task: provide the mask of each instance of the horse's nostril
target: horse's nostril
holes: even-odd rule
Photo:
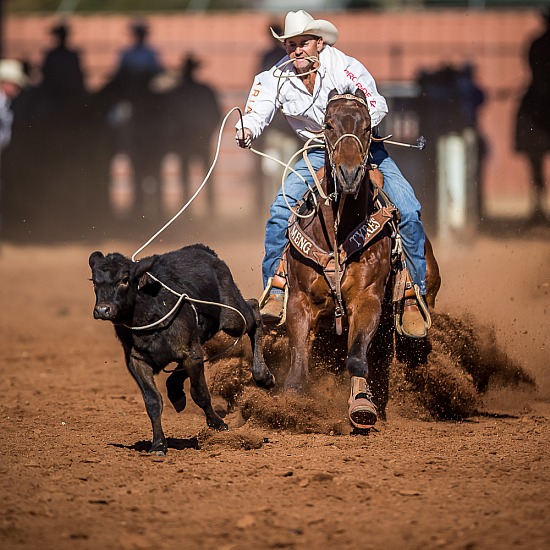
[[[354,186],[358,183],[358,180],[361,174],[361,167],[353,166],[349,169],[341,164],[338,169],[342,185],[350,186]]]

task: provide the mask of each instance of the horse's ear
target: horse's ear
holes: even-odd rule
[[[328,96],[328,100],[333,99],[331,98],[338,94],[338,91],[336,89],[332,89],[329,94]]]
[[[363,90],[359,88],[356,88],[355,92],[355,96],[358,97],[363,100],[366,101],[366,96]]]

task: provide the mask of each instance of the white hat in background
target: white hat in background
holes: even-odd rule
[[[0,62],[0,82],[10,82],[22,88],[24,88],[29,82],[29,80],[23,69],[23,65],[19,61],[10,59],[2,59]]]
[[[278,35],[271,27],[271,31],[274,37],[282,43],[287,39],[301,35],[311,35],[321,37],[326,44],[332,45],[338,40],[338,30],[333,24],[325,20],[316,20],[308,13],[303,10],[293,12],[289,12],[285,19],[284,34]]]

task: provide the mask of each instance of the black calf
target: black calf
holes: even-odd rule
[[[254,355],[252,375],[258,386],[269,387],[274,384],[274,378],[263,359],[261,318],[256,300],[245,301],[235,283],[227,265],[207,246],[193,245],[178,250],[145,258],[136,263],[116,252],[105,256],[100,252],[91,253],[89,260],[96,297],[93,317],[112,322],[124,349],[127,367],[139,386],[152,424],[153,436],[151,452],[166,453],[167,446],[161,423],[162,399],[152,377],[171,363],[177,363],[177,369],[168,378],[166,383],[169,398],[177,412],[184,411],[186,399],[183,387],[185,379],[190,378],[191,397],[204,411],[208,426],[220,430],[227,429],[227,425],[213,410],[204,374],[204,357],[202,345],[220,330],[235,338],[246,332],[250,339]],[[229,306],[231,309],[217,305],[197,303],[184,299],[171,315],[157,325],[176,305],[183,293],[190,298]]]

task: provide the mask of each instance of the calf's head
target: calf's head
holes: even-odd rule
[[[89,264],[92,271],[92,280],[96,297],[96,302],[94,308],[94,318],[111,321],[115,323],[123,323],[131,318],[134,307],[136,294],[139,289],[141,280],[157,259],[156,255],[144,259],[138,262],[134,262],[130,259],[118,253],[112,253],[105,256],[97,250],[89,256]]]

